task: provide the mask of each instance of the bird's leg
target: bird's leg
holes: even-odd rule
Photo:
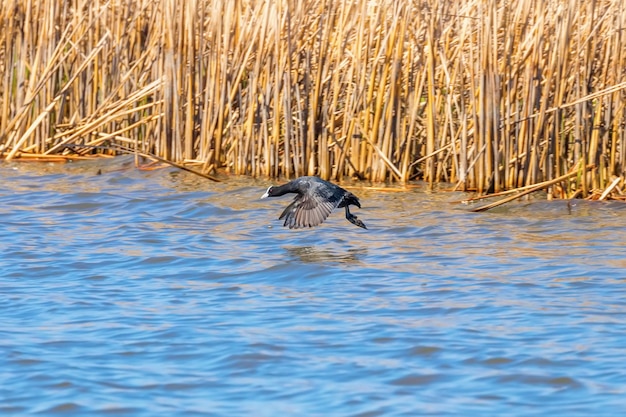
[[[366,229],[368,228],[365,225],[362,221],[358,220],[357,216],[353,215],[349,210],[348,205],[346,205],[345,208],[346,215],[346,219],[353,224],[357,226]]]

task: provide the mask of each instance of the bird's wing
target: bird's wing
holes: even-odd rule
[[[322,223],[329,215],[333,209],[337,207],[339,201],[331,201],[316,193],[312,193],[305,195],[298,195],[290,205],[284,210],[279,219],[285,219],[284,226],[291,228],[313,227]]]

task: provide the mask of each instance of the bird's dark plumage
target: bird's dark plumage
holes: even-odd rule
[[[270,186],[261,198],[276,197],[291,193],[297,194],[292,203],[280,215],[279,220],[285,219],[284,226],[291,228],[313,227],[322,223],[329,215],[334,208],[341,208],[345,207],[346,219],[357,226],[367,229],[364,223],[349,211],[348,205],[354,205],[361,208],[360,202],[355,195],[336,185],[314,176],[305,176],[293,180],[286,184],[279,186]]]

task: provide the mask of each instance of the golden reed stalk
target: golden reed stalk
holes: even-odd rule
[[[429,0],[411,3],[394,0],[126,0],[7,0],[0,2],[0,150],[6,160],[29,155],[73,155],[81,145],[93,146],[89,152],[115,154],[106,145],[119,145],[179,163],[195,163],[206,173],[216,170],[251,176],[292,177],[314,173],[328,180],[355,177],[376,182],[419,180],[454,183],[456,189],[495,193],[563,178],[550,187],[550,196],[567,197],[623,186],[626,163],[625,109],[626,101],[626,15],[621,0],[509,0]],[[577,176],[566,176],[574,166],[595,166]]]

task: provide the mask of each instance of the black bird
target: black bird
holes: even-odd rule
[[[360,202],[355,195],[336,185],[314,176],[304,176],[293,180],[286,184],[279,186],[270,186],[261,198],[276,197],[291,193],[297,194],[292,203],[280,215],[279,220],[285,219],[284,225],[293,228],[313,227],[322,223],[329,215],[333,209],[345,207],[346,219],[357,226],[367,229],[364,223],[349,211],[349,205],[354,205],[361,208]]]

